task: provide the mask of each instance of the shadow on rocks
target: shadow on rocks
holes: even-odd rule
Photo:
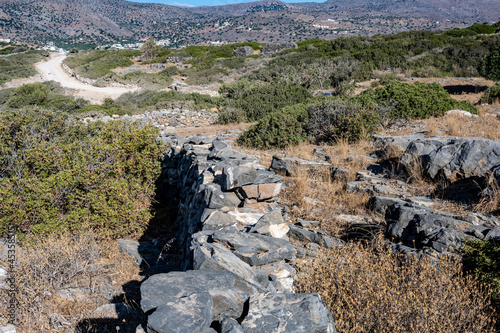
[[[147,228],[138,241],[125,239],[119,239],[117,243],[122,253],[127,254],[136,266],[140,268],[141,281],[133,280],[121,285],[122,293],[110,299],[108,304],[102,305],[94,311],[95,317],[82,320],[75,329],[75,333],[105,333],[109,332],[130,333],[146,332],[146,325],[147,317],[140,308],[141,297],[140,288],[143,281],[154,274],[165,273],[180,270],[180,263],[175,244],[175,222],[177,215],[177,204],[176,200],[177,188],[164,182],[161,176],[156,182],[156,194],[152,208],[153,216]]]

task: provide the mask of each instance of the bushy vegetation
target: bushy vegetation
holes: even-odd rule
[[[91,50],[93,51],[82,52],[71,54],[64,60],[65,64],[72,69],[79,75],[92,79],[98,79],[108,74],[112,74],[111,68],[112,69],[119,67],[126,67],[131,65],[134,63],[129,59],[134,56],[140,56],[141,52],[134,50]]]
[[[482,98],[481,99],[481,103],[493,103],[499,101],[500,101],[500,83],[498,83],[493,86],[489,87],[484,93]]]
[[[126,109],[136,111],[140,109],[153,107],[157,109],[182,108],[193,110],[199,110],[203,109],[207,110],[211,108],[217,107],[220,99],[196,93],[185,94],[177,91],[158,91],[144,90],[144,91],[125,93],[115,100],[116,104]]]
[[[459,109],[468,111],[477,115],[478,111],[476,107],[468,102],[453,100],[443,87],[437,83],[432,83],[428,84],[417,82],[413,84],[399,83],[394,81],[383,87],[379,87],[374,90],[368,90],[362,93],[359,97],[359,102],[364,106],[374,107],[378,104],[390,104],[394,107],[391,116],[392,118],[415,119],[422,119],[439,116],[443,115],[446,111],[453,109]]]
[[[28,51],[28,52],[17,54],[13,54],[9,56],[5,57],[0,57],[0,84],[2,84],[16,78],[24,78],[32,76],[36,74],[36,71],[33,65],[49,56],[49,51]]]
[[[220,92],[225,98],[225,108],[221,111],[220,120],[224,124],[234,118],[234,113],[243,114],[241,121],[250,122],[260,120],[269,114],[278,111],[283,107],[306,102],[312,97],[311,93],[305,88],[292,84],[268,84],[258,85],[252,84],[247,81],[241,81],[233,85],[225,85],[220,88]]]
[[[489,54],[485,56],[481,64],[480,71],[481,75],[489,79],[496,81],[500,81],[500,44],[499,47],[494,50]]]
[[[282,148],[293,145],[296,145],[307,140],[306,128],[304,128],[307,123],[308,113],[304,104],[296,104],[296,105],[285,107],[279,111],[270,113],[262,119],[256,124],[251,127],[238,138],[238,143],[242,145],[255,147],[263,149],[266,148]]]
[[[427,258],[406,258],[394,255],[385,249],[364,247],[358,244],[351,244],[344,246],[338,246],[323,252],[313,260],[303,263],[298,274],[297,292],[318,292],[332,313],[338,332],[494,332],[494,320],[490,314],[489,301],[475,280],[462,274],[461,264],[453,259],[441,259],[435,262]]]
[[[331,99],[326,99],[318,103],[313,104],[308,107],[309,115],[308,127],[310,135],[317,143],[326,142],[330,143],[345,139],[349,141],[356,141],[367,136],[369,134],[373,133],[379,128],[380,122],[383,116],[379,108],[371,107],[364,107],[353,101],[346,101]]]
[[[463,109],[477,114],[477,108],[468,102],[452,100],[442,86],[436,83],[430,84],[417,83],[411,84],[392,82],[386,86],[368,90],[358,96],[350,97],[317,97],[306,106],[307,116],[280,115],[284,110],[274,111],[271,117],[257,118],[260,121],[241,136],[240,143],[260,148],[268,148],[276,145],[280,147],[287,145],[295,145],[303,141],[306,136],[318,143],[323,142],[336,142],[340,140],[356,141],[376,132],[379,128],[398,120],[419,119],[441,116],[447,111],[453,109]],[[247,113],[238,113],[236,109],[231,109],[232,113],[222,113],[221,116],[224,121],[240,121],[247,120]],[[303,121],[303,123],[291,125],[285,120],[286,116],[295,121]],[[282,141],[274,138],[279,133],[285,135],[286,130],[290,131]],[[286,126],[282,131],[275,128],[280,125]],[[289,139],[292,134],[295,139]]]
[[[35,109],[29,109],[3,113],[0,117],[0,220],[0,234],[15,226],[19,232],[26,234],[71,232],[87,228],[97,230],[112,236],[137,233],[143,231],[151,216],[150,205],[154,190],[154,183],[160,172],[159,159],[162,147],[154,141],[158,131],[147,126],[141,127],[136,123],[116,121],[106,123],[96,122],[86,125],[78,123],[70,125],[62,114]]]
[[[42,83],[35,83],[22,85],[14,89],[10,89],[2,93],[0,97],[0,106],[4,105],[13,108],[22,108],[28,106],[43,106],[44,108],[61,111],[67,113],[72,113],[77,112],[89,104],[89,102],[81,98],[76,98],[69,96],[61,95],[62,90],[59,84],[53,81],[47,81]]]
[[[481,281],[491,286],[494,300],[497,304],[498,310],[500,310],[500,244],[498,241],[478,240],[469,239],[465,244],[464,263],[473,273]]]

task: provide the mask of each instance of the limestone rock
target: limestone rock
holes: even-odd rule
[[[270,333],[286,332],[303,333],[317,332],[336,333],[333,318],[318,294],[260,294],[250,299],[250,305],[249,312],[241,324],[245,333],[259,333],[263,332]]]

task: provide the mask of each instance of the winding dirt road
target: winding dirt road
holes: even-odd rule
[[[115,99],[124,93],[138,90],[138,88],[112,87],[97,87],[83,83],[70,75],[61,67],[62,63],[66,56],[62,54],[52,54],[48,61],[37,63],[35,66],[43,81],[48,81],[52,80],[60,83],[63,88],[73,89],[75,96],[84,98],[94,103],[101,103],[106,98],[111,98]]]

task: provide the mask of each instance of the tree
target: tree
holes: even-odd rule
[[[499,46],[483,59],[479,70],[480,74],[486,78],[496,81],[500,81],[500,46]]]
[[[144,43],[141,48],[142,58],[145,60],[150,60],[154,58],[161,49],[161,47],[157,46],[153,39],[150,39]]]

